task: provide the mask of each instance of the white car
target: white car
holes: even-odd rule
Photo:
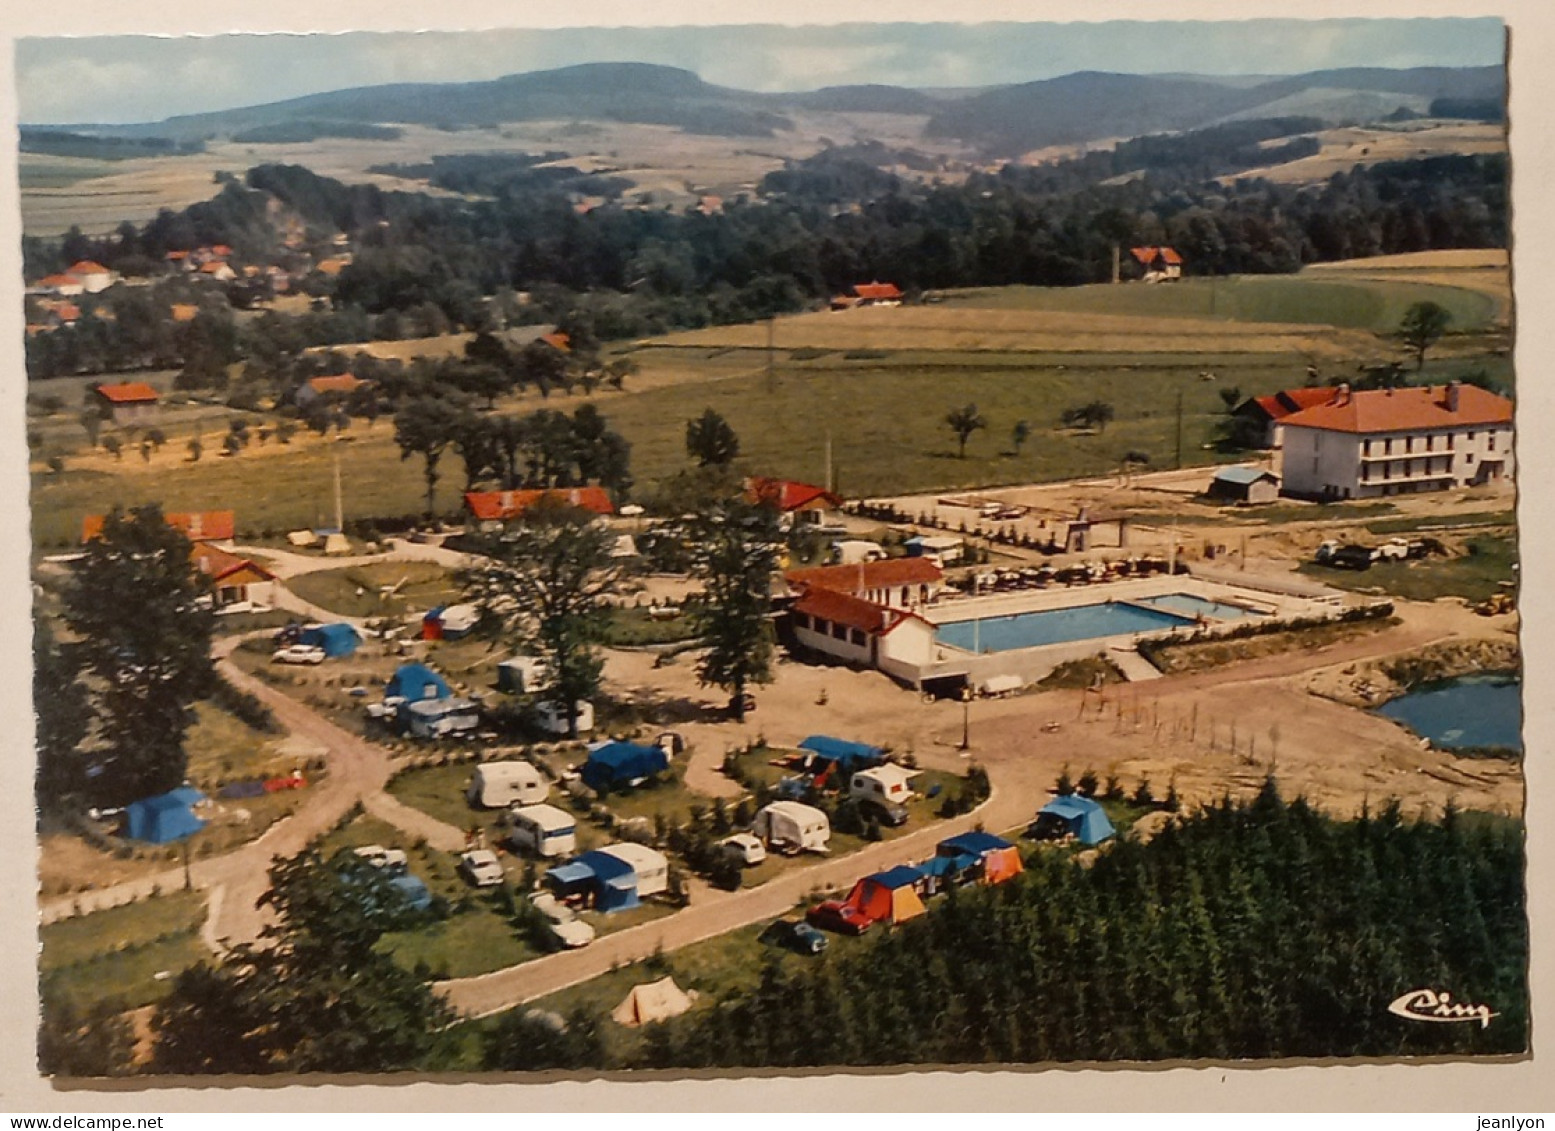
[[[476,888],[501,885],[505,878],[505,874],[496,854],[490,850],[481,849],[467,852],[461,855],[458,868],[461,873]]]
[[[272,662],[291,664],[321,664],[326,657],[324,650],[318,646],[298,644],[294,644],[282,648],[273,653]]]
[[[749,833],[739,833],[728,837],[720,842],[720,847],[738,859],[743,865],[752,866],[762,863],[767,857],[766,849],[760,839]]]
[[[551,934],[567,949],[585,947],[594,940],[595,934],[593,927],[579,919],[574,911],[550,892],[540,891],[531,896],[531,903],[545,918]]]
[[[387,848],[377,844],[358,847],[354,850],[355,854],[370,864],[395,872],[404,872],[408,867],[408,856],[404,850]]]

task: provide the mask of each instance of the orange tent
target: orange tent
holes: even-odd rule
[[[845,902],[873,921],[885,921],[893,924],[905,921],[925,913],[925,908],[915,887],[924,876],[917,867],[902,865],[886,871],[867,876],[856,883]]]

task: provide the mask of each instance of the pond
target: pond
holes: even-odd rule
[[[1518,675],[1503,673],[1477,675],[1420,685],[1410,692],[1379,707],[1376,712],[1401,723],[1443,749],[1484,748],[1501,748],[1521,751],[1521,684]]]

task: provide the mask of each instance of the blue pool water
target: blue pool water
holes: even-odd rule
[[[1238,606],[1215,601],[1188,594],[1167,594],[1160,596],[1141,598],[1136,603],[1193,618],[1200,616],[1216,620],[1232,620],[1261,615]]]
[[[1398,721],[1441,748],[1498,747],[1522,751],[1521,728],[1522,716],[1519,680],[1516,676],[1485,674],[1424,685],[1379,707],[1376,712]]]
[[[1160,610],[1112,602],[1059,609],[945,623],[938,626],[937,638],[945,643],[970,651],[995,652],[1179,627],[1192,623],[1191,618]]]

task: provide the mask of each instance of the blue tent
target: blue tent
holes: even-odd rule
[[[410,663],[401,666],[389,680],[385,692],[385,697],[398,697],[410,701],[416,701],[451,697],[452,691],[446,681],[433,670],[420,663]]]
[[[204,800],[204,795],[194,788],[185,786],[163,794],[131,803],[125,809],[125,835],[130,838],[156,844],[166,844],[189,836],[203,828],[207,822],[195,816],[191,809],[194,804]]]
[[[1014,847],[1010,841],[983,831],[973,830],[943,840],[937,845],[936,855],[942,857],[970,856],[978,859],[987,852]]]
[[[637,780],[665,770],[669,764],[668,755],[660,748],[624,742],[609,742],[592,751],[580,771],[583,781],[593,789],[600,790]]]
[[[844,774],[850,774],[856,770],[876,765],[884,759],[884,751],[877,747],[821,735],[812,735],[800,742],[799,747],[815,754],[819,759],[836,764]]]
[[[565,864],[548,869],[544,881],[559,895],[566,896],[585,891],[592,892],[594,908],[602,913],[633,909],[641,904],[637,894],[637,876],[631,865],[617,857],[604,852],[590,851]]]
[[[1037,822],[1039,830],[1044,826],[1058,825],[1063,832],[1072,833],[1084,844],[1094,845],[1115,835],[1115,829],[1098,803],[1091,799],[1075,794],[1058,796],[1039,811]]]
[[[912,865],[899,865],[890,869],[874,874],[866,878],[877,884],[891,890],[916,884],[924,876],[921,867]]]
[[[299,634],[298,642],[302,644],[321,647],[327,657],[348,656],[355,652],[361,641],[360,635],[355,627],[347,623],[341,622],[316,626],[305,629]]]

